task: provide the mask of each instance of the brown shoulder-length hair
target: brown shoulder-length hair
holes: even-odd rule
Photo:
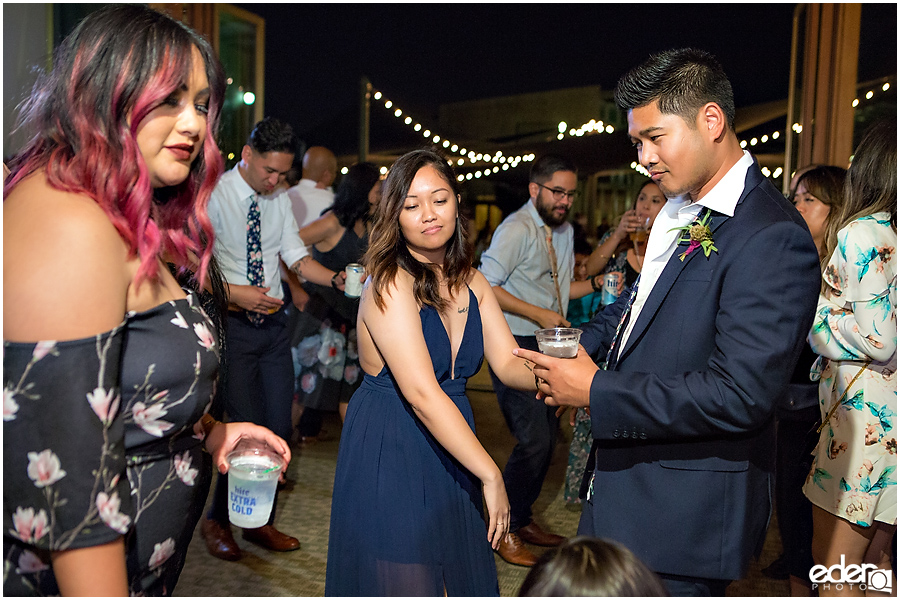
[[[372,279],[372,291],[377,306],[383,310],[385,306],[384,291],[394,282],[400,267],[412,276],[414,296],[419,304],[433,306],[442,314],[450,303],[440,295],[439,266],[422,263],[413,257],[401,232],[399,220],[411,183],[421,168],[428,167],[434,168],[448,184],[457,201],[457,213],[455,231],[448,243],[443,266],[443,274],[452,293],[460,291],[468,282],[473,256],[473,249],[467,238],[467,229],[464,216],[459,209],[459,192],[455,173],[444,157],[429,148],[408,152],[393,163],[383,185],[382,201],[378,204],[367,250],[362,260]]]
[[[864,134],[857,148],[851,164],[846,174],[843,191],[843,203],[838,214],[829,221],[825,237],[826,246],[824,260],[826,265],[837,245],[837,233],[854,220],[880,212],[888,212],[891,227],[896,231],[897,225],[897,167],[896,118],[889,117],[875,122]]]
[[[568,540],[558,547],[549,550],[542,555],[523,581],[518,596],[525,597],[663,597],[668,595],[664,586],[656,574],[643,563],[629,550],[615,541],[584,536],[579,536]]]
[[[808,170],[799,177],[791,194],[790,201],[795,202],[797,190],[802,182],[808,194],[816,198],[823,204],[828,207],[829,211],[825,219],[825,227],[826,231],[831,221],[838,216],[843,204],[843,191],[847,170],[836,166],[817,166]],[[820,260],[822,268],[826,267],[830,256],[825,252],[824,243]]]

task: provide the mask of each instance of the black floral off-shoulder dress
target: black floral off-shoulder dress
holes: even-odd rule
[[[129,312],[121,325],[109,332],[81,340],[28,343],[4,342],[3,468],[4,486],[4,595],[59,595],[50,560],[50,552],[100,545],[124,536],[131,595],[171,595],[184,562],[187,547],[206,498],[211,473],[209,457],[202,453],[201,439],[193,434],[193,426],[210,406],[218,365],[218,350],[212,326],[194,294],[168,302],[144,312]]]

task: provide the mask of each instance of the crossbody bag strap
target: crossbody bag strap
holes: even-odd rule
[[[866,361],[864,365],[860,369],[850,382],[840,398],[831,408],[824,419],[821,425],[817,428],[816,433],[820,433],[829,422],[835,411],[842,403],[853,385],[862,374],[871,362],[871,359]]]

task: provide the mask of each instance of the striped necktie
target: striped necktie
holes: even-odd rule
[[[624,326],[627,322],[636,296],[640,279],[640,274],[633,285],[625,308],[618,324],[611,344],[605,360],[600,366],[602,370],[607,370],[610,364],[614,352],[617,345],[620,341]]]

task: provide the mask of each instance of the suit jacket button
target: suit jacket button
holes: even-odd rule
[[[614,429],[613,436],[614,438],[618,438],[619,436],[619,432],[617,428],[615,431]]]
[[[640,439],[644,440],[647,439],[647,435],[646,432],[642,432],[640,435]]]

